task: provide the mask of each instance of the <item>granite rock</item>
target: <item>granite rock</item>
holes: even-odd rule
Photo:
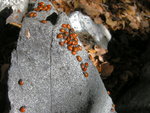
[[[38,16],[34,18],[25,17],[22,24],[22,28],[20,34],[17,45],[17,49],[13,51],[12,56],[11,62],[11,66],[9,71],[8,90],[8,94],[10,102],[11,108],[10,113],[20,113],[19,108],[25,105],[26,109],[26,113],[111,113],[112,104],[112,100],[107,94],[107,92],[97,70],[89,59],[87,53],[84,49],[76,54],[79,55],[83,58],[83,63],[88,62],[89,66],[87,71],[89,74],[88,78],[84,77],[83,72],[80,65],[81,63],[77,61],[76,56],[72,55],[70,51],[68,51],[66,46],[62,47],[58,44],[60,40],[56,38],[57,33],[58,34],[62,24],[70,24],[69,18],[63,13],[59,14],[52,8],[49,12],[42,11],[37,13]],[[45,24],[41,23],[40,20],[44,20],[55,12],[58,14],[58,18],[56,25],[54,25],[49,21]],[[22,79],[24,83],[22,86],[18,84],[18,80]],[[42,0],[47,4],[52,4],[47,0]],[[82,44],[79,40],[79,43],[82,47]],[[38,0],[35,5],[35,7],[37,6]]]
[[[108,29],[102,24],[98,24],[94,23],[94,21],[88,16],[83,14],[79,11],[74,11],[76,12],[71,13],[69,19],[71,23],[71,24],[76,31],[76,32],[80,32],[78,33],[82,32],[82,33],[87,35],[91,35],[96,43],[100,46],[106,49],[107,49],[108,43],[111,39],[111,35]]]
[[[30,0],[0,0],[0,11],[1,11],[7,7],[12,8],[13,12],[9,17],[8,19],[7,17],[6,23],[13,23],[14,22],[20,24],[22,20],[23,17],[27,11],[28,7],[28,3],[29,4],[33,2]]]

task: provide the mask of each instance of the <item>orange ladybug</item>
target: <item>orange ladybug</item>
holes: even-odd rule
[[[44,6],[44,2],[39,2],[38,5],[40,6]]]
[[[84,74],[85,77],[88,77],[89,75],[86,71]]]
[[[57,38],[63,38],[63,34],[59,34],[58,33]]]
[[[49,7],[47,8],[51,8],[51,5],[50,4],[45,6]]]
[[[36,17],[37,15],[37,13],[33,13],[33,17]]]
[[[71,26],[68,24],[65,26],[69,29],[71,29]]]
[[[84,71],[87,71],[87,68],[85,67],[81,69]]]
[[[66,24],[62,24],[62,27],[67,28],[67,25]]]
[[[23,106],[18,110],[21,112],[25,112],[26,111],[26,107],[24,106]]]
[[[68,36],[69,32],[64,32],[66,36],[67,34]]]
[[[19,85],[24,85],[24,83],[22,79],[21,78],[18,82]]]
[[[76,56],[77,59],[80,63],[82,60],[83,59],[79,56]]]
[[[41,20],[40,22],[45,24],[46,23],[48,22],[45,20]]]
[[[74,48],[70,45],[66,48],[68,48],[68,50],[72,51],[73,49]]]
[[[89,64],[86,62],[85,65],[87,68]]]
[[[78,48],[77,47],[73,47],[73,51],[77,52],[78,50]]]
[[[72,55],[76,55],[76,52],[74,51],[72,51]]]
[[[82,62],[81,67],[83,69],[85,67],[83,63]]]
[[[110,95],[112,93],[109,91],[107,91],[107,94]]]
[[[59,45],[64,46],[64,42],[59,42]]]
[[[65,32],[65,29],[61,28],[60,31],[61,32]]]
[[[80,52],[82,49],[82,48],[79,44],[78,49]]]

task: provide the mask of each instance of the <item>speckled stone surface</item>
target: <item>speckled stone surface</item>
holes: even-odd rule
[[[27,12],[28,6],[29,3],[33,3],[32,0],[0,0],[0,11],[1,11],[7,7],[12,8],[13,12],[9,17],[9,19],[8,17],[6,23],[11,23],[15,22],[16,23],[21,24],[22,19],[23,15]]]
[[[108,29],[102,24],[98,24],[94,23],[94,21],[88,16],[83,14],[79,11],[76,11],[72,13],[71,14],[69,17],[69,19],[73,27],[77,32],[81,32],[85,34],[90,34],[98,45],[106,49],[107,49],[108,43],[111,39],[111,35]]]
[[[68,17],[63,13],[59,14],[57,24],[53,26],[49,21],[45,25],[38,20],[44,19],[55,11],[53,8],[51,11],[47,12],[41,11],[43,12],[36,13],[39,15],[35,18],[26,17],[23,22],[23,24],[18,41],[17,49],[13,51],[12,56],[11,63],[11,67],[9,71],[9,76],[8,85],[9,89],[8,94],[11,105],[10,113],[20,113],[19,108],[22,106],[26,106],[26,113],[111,113],[112,104],[112,100],[107,94],[106,90],[97,70],[89,59],[87,53],[84,49],[78,53],[83,59],[82,63],[88,62],[89,66],[87,72],[89,73],[89,77],[85,78],[82,71],[79,63],[74,55],[72,55],[70,51],[68,51],[66,46],[62,47],[58,44],[60,40],[56,38],[57,33],[58,34],[62,24],[70,23]],[[19,79],[23,79],[25,85],[21,86],[18,83]],[[27,38],[27,31],[31,32],[30,33],[30,38]],[[46,0],[44,0],[46,4],[51,4]],[[82,46],[81,42],[78,43]]]

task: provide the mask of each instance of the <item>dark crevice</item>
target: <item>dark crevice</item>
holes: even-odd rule
[[[28,11],[26,12],[29,12],[33,10],[34,8],[35,3],[29,3],[28,6]]]
[[[6,71],[5,71],[3,80],[0,82],[0,92],[1,90],[0,96],[3,96],[1,97],[0,98],[0,113],[8,113],[11,108],[10,106],[10,102],[8,96],[8,87],[7,83],[8,79],[8,69],[9,69],[8,67]]]
[[[55,12],[53,13],[45,19],[48,21],[50,21],[54,26],[56,24],[58,17],[58,16]]]
[[[113,37],[112,38],[108,45],[108,53],[104,55],[105,59],[106,60],[111,64],[114,66],[114,70],[112,74],[107,79],[103,80],[107,90],[111,91],[111,96],[113,100],[113,102],[117,105],[116,109],[118,113],[122,113],[123,110],[124,112],[125,113],[148,113],[147,108],[149,111],[150,107],[149,106],[145,106],[140,103],[143,103],[146,105],[149,105],[148,100],[150,102],[149,97],[143,96],[141,95],[145,95],[150,91],[148,87],[149,85],[150,79],[148,79],[146,73],[142,71],[143,69],[144,68],[149,69],[149,67],[145,64],[149,63],[150,59],[150,48],[150,44],[149,33],[145,34],[140,34],[140,32],[137,36],[133,36],[127,32],[122,30],[123,31],[119,30],[111,33]],[[139,102],[140,97],[141,101]],[[134,106],[135,107],[137,108],[135,110]],[[134,101],[135,103],[132,102]]]
[[[0,75],[0,113],[8,113],[10,109],[10,104],[8,96],[8,87],[7,83],[8,79],[8,73],[9,65],[11,64],[10,60],[11,62],[11,53],[16,47],[16,45],[20,30],[21,29],[17,27],[9,24],[6,24],[6,19],[11,15],[12,11],[12,9],[10,8],[6,8],[0,12],[0,27],[1,25],[0,34],[0,70],[1,68]],[[6,67],[4,68],[1,67]]]
[[[0,12],[0,25],[1,29],[0,27],[0,32],[2,32],[4,27],[5,27],[6,21],[7,18],[11,15],[13,11],[11,7],[8,8],[8,7],[4,9]]]

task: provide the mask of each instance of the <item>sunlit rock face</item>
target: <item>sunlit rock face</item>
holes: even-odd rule
[[[23,17],[27,11],[28,7],[30,3],[35,3],[33,1],[29,0],[0,0],[0,11],[1,11],[7,7],[10,8],[12,8],[13,12],[12,13],[9,17],[9,19],[8,17],[6,23],[11,23],[15,22],[19,24],[21,23]]]
[[[29,1],[30,0],[0,0],[0,11],[4,9],[6,7],[13,7],[11,8],[15,11],[19,10],[24,11],[26,8],[27,10],[27,8]]]
[[[95,24],[92,19],[88,16],[85,15],[78,11],[73,12],[70,16],[69,19],[71,23],[71,24],[76,31],[80,33],[80,32],[82,33],[91,35],[94,39],[97,44],[105,49],[107,49],[108,44],[111,39],[111,35],[108,29],[102,24]]]
[[[8,90],[8,95],[10,102],[11,108],[10,113],[19,113],[24,110],[27,113],[109,113],[113,112],[112,107],[112,102],[111,98],[107,94],[107,92],[97,70],[89,59],[87,53],[83,47],[80,41],[77,36],[78,42],[78,46],[80,45],[82,48],[82,52],[81,50],[74,55],[67,48],[67,44],[60,46],[59,42],[64,40],[57,37],[63,24],[70,24],[69,18],[64,13],[58,14],[52,6],[51,11],[42,11],[36,12],[37,16],[35,17],[29,17],[29,15],[23,19],[22,28],[20,34],[17,45],[17,49],[13,51],[11,61],[11,66],[9,71]],[[57,19],[57,22],[52,24],[51,21],[47,21],[47,23],[42,23],[41,20],[46,20],[51,15],[55,13],[59,15],[53,19]],[[88,63],[87,70],[88,76],[84,76],[84,72],[80,64]],[[82,57],[82,61],[80,63],[77,59],[76,56]],[[51,4],[48,0],[43,0],[46,5]],[[37,8],[38,0],[35,5]],[[23,83],[19,83],[21,79]]]

